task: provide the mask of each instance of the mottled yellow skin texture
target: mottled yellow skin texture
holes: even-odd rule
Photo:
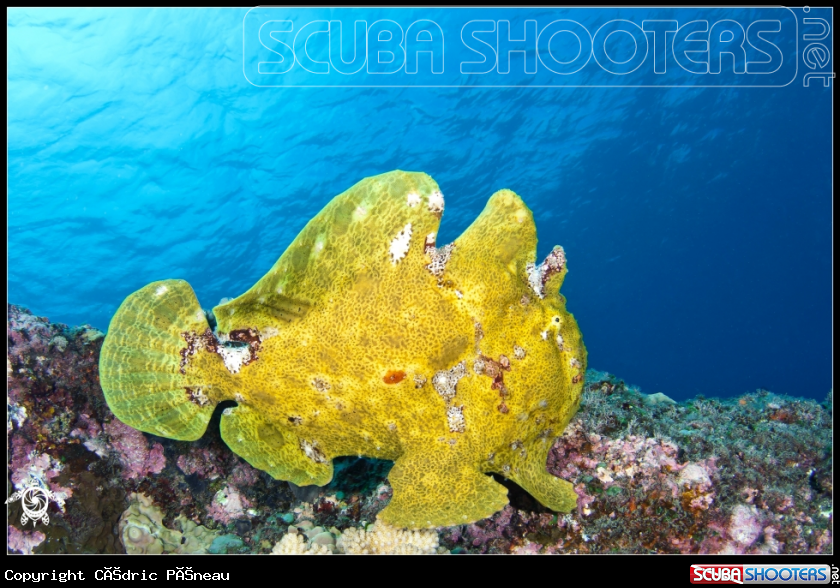
[[[427,267],[433,260],[433,243],[444,205],[437,184],[427,174],[396,171],[363,180],[333,200],[311,220],[267,274],[242,296],[213,308],[218,324],[214,336],[190,286],[181,280],[156,281],[128,297],[114,316],[100,356],[101,381],[109,405],[120,420],[145,432],[190,441],[202,436],[216,403],[226,399],[238,403],[221,416],[221,434],[231,449],[257,468],[299,485],[324,485],[333,478],[332,458],[347,455],[363,455],[395,461],[389,477],[395,494],[379,517],[390,525],[412,528],[457,525],[488,517],[507,505],[507,490],[487,474],[495,472],[515,481],[549,509],[569,512],[577,498],[570,484],[545,472],[548,451],[579,405],[587,356],[578,327],[558,292],[567,268],[552,274],[544,284],[544,299],[530,282],[526,264],[535,261],[536,231],[530,209],[509,189],[494,193],[483,212],[455,242],[448,261],[435,274]],[[225,335],[248,330],[259,337],[250,362],[225,361],[224,353],[247,358],[250,347],[225,348]],[[189,337],[204,333],[209,337],[189,347]],[[448,389],[440,374],[452,370]]]

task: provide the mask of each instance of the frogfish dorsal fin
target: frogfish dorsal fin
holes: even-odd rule
[[[506,308],[511,295],[523,289],[518,286],[526,283],[527,264],[533,262],[536,254],[537,236],[532,213],[519,196],[510,190],[502,190],[493,194],[482,212],[470,226],[455,240],[455,247],[445,273],[461,291],[472,293],[477,299],[483,301],[486,308]]]

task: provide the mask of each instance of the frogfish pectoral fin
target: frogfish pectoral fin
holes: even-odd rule
[[[514,481],[541,503],[552,510],[567,513],[576,507],[578,497],[571,483],[549,473],[546,469],[546,463],[549,450],[552,444],[548,439],[538,438],[525,445],[527,457],[521,460],[513,471],[504,474]]]
[[[333,475],[332,460],[325,455],[317,439],[311,439],[300,437],[294,432],[273,426],[258,412],[247,406],[241,405],[234,408],[225,409],[222,415],[220,427],[222,438],[232,450],[256,468],[267,472],[276,479],[289,481],[299,486],[313,485],[322,486],[330,482]]]
[[[456,525],[483,519],[502,509],[508,504],[507,489],[467,461],[458,451],[447,446],[438,452],[407,452],[397,460],[388,476],[394,493],[389,505],[379,513],[379,519],[392,526],[408,528],[424,528]]]

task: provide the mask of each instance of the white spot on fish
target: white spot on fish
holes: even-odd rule
[[[428,208],[430,212],[435,213],[442,213],[444,209],[445,202],[443,196],[441,192],[436,190],[429,195],[428,200]]]
[[[301,440],[300,446],[306,456],[313,461],[317,463],[326,463],[327,461],[326,457],[317,446],[317,441],[310,442],[305,440]]]
[[[463,406],[456,406],[452,405],[447,410],[447,418],[450,432],[455,432],[462,433],[465,429],[465,420],[463,414]]]
[[[542,273],[533,262],[526,263],[526,272],[529,284],[534,292],[540,299],[544,298],[542,279]]]
[[[392,262],[395,265],[404,258],[407,253],[409,248],[412,231],[411,223],[408,223],[396,236],[391,242],[389,250]]]
[[[245,362],[250,360],[250,349],[248,346],[236,347],[229,347],[221,344],[217,349],[217,353],[221,356],[226,368],[233,374],[238,374],[242,366]]]

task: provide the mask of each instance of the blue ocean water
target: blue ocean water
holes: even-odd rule
[[[364,177],[396,169],[428,172],[440,185],[447,202],[438,243],[451,241],[472,222],[494,190],[511,188],[523,197],[536,216],[540,260],[557,243],[566,249],[569,271],[562,291],[582,329],[591,367],[613,372],[647,392],[663,392],[674,398],[735,395],[757,388],[822,399],[832,386],[831,88],[796,82],[780,88],[542,87],[495,88],[383,87],[256,87],[243,75],[243,10],[11,10],[8,15],[8,188],[8,298],[56,321],[105,328],[123,298],[151,281],[168,278],[187,279],[206,308],[243,292],[264,274],[308,220],[333,197]]]

